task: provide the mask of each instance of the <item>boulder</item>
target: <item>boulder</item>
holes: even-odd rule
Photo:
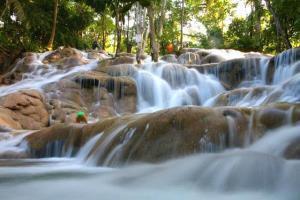
[[[46,107],[44,98],[40,92],[32,90],[25,90],[18,92],[14,93],[4,96],[0,98],[0,103],[1,107],[2,107],[10,112],[11,119],[15,120],[17,122],[12,128],[19,128],[18,123],[20,124],[23,129],[29,129],[31,130],[40,129],[49,125],[49,115]],[[10,120],[6,118],[6,121],[10,121]]]
[[[134,64],[136,61],[135,57],[126,56],[122,56],[120,57],[113,58],[111,59],[107,59],[103,60],[99,63],[98,68],[105,68],[109,66],[115,65],[130,64]]]
[[[178,57],[178,61],[180,64],[191,65],[196,64],[200,64],[201,62],[199,55],[196,53],[186,52],[188,53],[184,53],[182,54]]]
[[[165,55],[162,57],[160,59],[166,62],[171,63],[178,63],[178,61],[176,55],[172,54],[169,54]]]
[[[137,98],[137,90],[135,82],[131,77],[123,76],[114,77],[102,72],[89,72],[82,74],[78,75],[74,80],[78,83],[80,83],[82,88],[92,89],[97,88],[105,88],[108,93],[112,94],[116,106],[115,107],[116,112],[121,113],[132,113],[136,112]],[[101,100],[100,103],[101,105]]]
[[[11,110],[1,107],[0,108],[0,132],[6,131],[12,129],[20,129],[22,128],[20,123],[14,120],[12,117],[14,114]]]
[[[65,47],[67,48],[60,48],[56,50],[50,54],[45,57],[42,61],[45,64],[56,64],[59,68],[64,69],[65,69],[86,64],[89,62],[83,57],[83,56],[81,52],[76,49]]]
[[[250,81],[254,79],[254,77],[256,77],[260,75],[259,73],[260,69],[260,58],[239,58],[241,59],[236,59],[220,62],[216,67],[212,67],[208,69],[208,73],[213,74],[218,77],[221,82],[226,86],[230,88],[227,89],[233,89],[239,86],[242,82],[246,81]]]
[[[103,133],[91,150],[85,159],[91,157],[99,165],[117,165],[135,162],[157,162],[201,152],[218,152],[228,148],[242,147],[250,144],[264,135],[267,130],[274,129],[290,123],[294,124],[300,122],[300,106],[288,104],[273,104],[271,105],[255,108],[239,108],[229,107],[207,108],[193,106],[174,108],[147,114],[139,114],[110,118],[100,121],[94,124],[83,125],[73,124],[68,125],[62,124],[47,128],[29,135],[26,139],[30,148],[31,156],[35,157],[54,156],[53,153],[58,151],[60,156],[67,152],[67,149],[72,149],[73,155],[92,137],[100,133]],[[299,147],[298,143],[290,151],[296,152]],[[60,146],[56,145],[60,142]],[[52,151],[52,155],[48,154]]]
[[[225,58],[219,55],[215,54],[210,54],[206,56],[202,59],[201,60],[201,64],[208,64],[215,63],[219,63],[226,60]]]

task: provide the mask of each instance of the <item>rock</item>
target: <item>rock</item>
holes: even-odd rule
[[[206,74],[210,72],[211,71],[213,71],[213,69],[217,68],[218,64],[219,63],[211,63],[209,64],[193,65],[189,65],[188,67],[190,68],[194,68],[195,69],[201,73],[205,73]]]
[[[180,52],[180,54],[190,53],[194,53],[202,49],[196,48],[183,48]]]
[[[22,128],[19,122],[15,121],[12,117],[14,114],[11,110],[1,107],[0,108],[0,132],[1,132],[12,129],[20,129]]]
[[[201,62],[199,55],[197,53],[193,53],[187,52],[188,53],[181,54],[178,58],[178,62],[181,64],[193,65],[194,64],[200,64]]]
[[[161,57],[161,61],[162,60],[169,63],[178,63],[178,61],[176,55],[172,54],[166,54],[168,55],[163,55],[165,56]]]
[[[49,116],[45,104],[44,98],[38,91],[30,90],[23,90],[25,91],[16,92],[0,98],[0,105],[11,112],[11,118],[19,123],[23,129],[28,129],[33,130],[48,126],[49,124]],[[19,128],[18,124],[14,124],[13,128]]]
[[[243,82],[249,80],[253,80],[253,78],[258,76],[259,69],[260,65],[260,58],[254,58],[248,59],[243,58],[239,59],[235,59],[221,62],[215,67],[209,68],[208,73],[215,74],[219,79],[222,82],[231,89],[233,89],[237,87]]]
[[[96,160],[99,165],[120,165],[135,162],[157,162],[201,152],[217,152],[229,147],[241,147],[250,143],[263,136],[266,131],[286,124],[288,117],[292,119],[291,123],[298,123],[300,120],[300,106],[288,104],[273,104],[271,105],[255,108],[239,108],[229,107],[207,108],[194,106],[174,108],[147,114],[131,115],[120,117],[109,118],[93,124],[85,125],[57,125],[40,131],[27,136],[28,144],[31,150],[31,155],[41,157],[48,154],[45,152],[54,152],[52,146],[52,151],[49,148],[59,141],[63,144],[56,152],[63,152],[72,147],[74,153],[87,142],[88,139],[95,135],[103,132],[102,136],[92,149],[88,156]],[[293,106],[293,112],[289,111]],[[287,115],[291,113],[292,118]]]
[[[214,54],[210,54],[206,56],[202,59],[201,60],[201,64],[208,64],[215,63],[219,63],[226,60],[225,58],[219,55]]]
[[[57,124],[48,128],[43,129],[39,131],[33,133],[29,135],[25,138],[28,143],[29,149],[29,154],[31,154],[31,157],[46,157],[61,156],[67,150],[70,145],[72,148],[75,154],[81,146],[82,147],[90,138],[96,134],[103,132],[104,130],[108,130],[112,127],[117,124],[124,123],[123,119],[115,118],[110,118],[102,121],[96,124],[89,124],[85,125],[81,124]],[[50,146],[60,141],[62,143],[61,148],[56,150],[58,152],[49,151],[54,146]]]
[[[113,65],[104,67],[104,66],[97,67],[96,71],[97,71],[101,72],[106,73],[111,76],[131,76],[131,77],[135,75],[138,69],[132,64],[121,64],[119,65]]]
[[[132,78],[124,76],[116,77],[110,76],[104,73],[98,72],[89,72],[80,75],[75,78],[76,82],[81,84],[81,87],[93,89],[94,88],[104,88],[113,95],[117,107],[115,108],[118,113],[132,113],[136,112],[137,98],[137,90],[135,82]]]
[[[111,59],[107,59],[103,60],[99,63],[99,67],[97,68],[103,68],[114,65],[129,64],[134,64],[136,60],[135,61],[135,57],[124,56],[120,56],[122,57],[119,57]]]
[[[300,47],[297,48],[289,49],[271,58],[268,64],[267,72],[267,76],[266,80],[268,84],[271,84],[273,81],[276,68],[283,65],[283,66],[292,67],[296,62],[300,60]],[[295,67],[294,72],[298,71],[300,69],[297,67]]]
[[[228,91],[217,96],[215,98],[213,102],[211,102],[210,106],[251,106],[264,105],[268,103],[271,103],[277,99],[267,98],[265,97],[270,95],[274,92],[274,88],[270,86],[261,86],[263,87],[242,88],[240,88]]]
[[[59,49],[53,52],[44,58],[42,62],[45,64],[57,64],[60,68],[64,69],[82,65],[86,64],[89,62],[83,57],[82,53],[75,49],[71,48],[61,48],[63,49]]]
[[[107,54],[96,51],[90,51],[92,52],[88,52],[88,59],[95,59],[100,61],[105,59],[109,58]]]

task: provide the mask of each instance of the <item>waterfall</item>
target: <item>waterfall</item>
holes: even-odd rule
[[[186,105],[202,105],[210,98],[223,91],[224,90],[221,84],[215,79],[212,76],[201,74],[194,69],[189,69],[181,65],[165,63],[153,64],[150,63],[145,65],[136,73],[135,78],[138,90],[138,110],[141,112],[145,112]]]

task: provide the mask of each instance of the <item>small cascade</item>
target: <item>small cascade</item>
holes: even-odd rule
[[[265,136],[249,147],[249,150],[257,151],[263,153],[281,157],[288,146],[292,144],[292,142],[298,140],[296,139],[300,139],[300,135],[299,126],[294,126],[296,127],[283,127],[279,129],[275,132],[271,131]]]
[[[228,136],[228,142],[230,148],[231,146],[231,148],[236,146],[237,129],[237,125],[235,120],[232,116],[228,115],[226,117],[228,125],[228,130],[229,128],[228,133],[229,133]]]
[[[26,142],[23,141],[24,138],[28,135],[32,133],[32,132],[17,133],[9,132],[0,132],[0,158],[10,158],[17,157],[15,158],[22,157],[27,157],[26,150],[27,152],[27,147]]]
[[[94,166],[98,164],[99,161],[103,162],[103,160],[104,160],[107,152],[110,146],[113,141],[114,138],[118,136],[118,134],[126,128],[127,124],[115,128],[113,131],[111,131],[103,140],[101,135],[95,144],[96,144],[90,151],[90,152],[93,151],[93,153],[90,153],[85,159],[86,161],[84,162],[88,165]],[[88,146],[91,144],[85,144],[87,145],[83,148],[89,148]]]
[[[90,155],[92,150],[96,144],[100,139],[103,135],[103,131],[102,133],[96,135],[89,140],[80,150],[76,156],[76,157],[80,162],[84,162],[86,158]]]
[[[244,140],[244,146],[247,147],[251,145],[255,140],[255,137],[253,133],[255,124],[254,125],[255,115],[255,110],[253,110],[250,115],[248,124],[248,128],[247,133]]]
[[[293,65],[297,60],[297,49],[291,49],[286,51],[285,51],[275,57],[274,66],[275,64],[275,71],[273,80],[273,84],[277,84],[282,82],[288,79],[293,76],[294,72],[294,68]]]
[[[140,112],[145,112],[185,105],[202,105],[206,100],[225,90],[224,89],[219,82],[210,76],[201,74],[194,69],[189,69],[181,65],[175,64],[160,63],[158,64],[145,64],[142,69],[138,71],[135,77],[138,90],[138,107]]]
[[[55,67],[50,65],[50,68],[45,72],[41,73],[40,69],[38,68],[31,73],[29,74],[24,74],[24,79],[12,85],[0,87],[0,96],[4,96],[14,92],[21,91],[19,90],[31,89],[42,90],[45,85],[56,82],[61,79],[69,76],[76,73],[83,72],[91,71],[93,69],[97,67],[97,61],[92,61],[88,64],[79,66],[71,68],[72,69],[59,70]]]

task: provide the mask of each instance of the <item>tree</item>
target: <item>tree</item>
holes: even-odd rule
[[[58,3],[59,0],[54,0],[54,4],[53,17],[53,21],[51,34],[47,47],[48,50],[52,50],[54,40],[56,31],[57,18],[58,10],[58,5],[59,1]]]
[[[289,38],[287,34],[287,30],[285,30],[281,23],[281,22],[275,11],[272,6],[270,0],[264,0],[266,4],[268,9],[272,15],[276,26],[277,32],[280,34],[284,41],[287,48],[292,48],[291,41],[290,43]]]

